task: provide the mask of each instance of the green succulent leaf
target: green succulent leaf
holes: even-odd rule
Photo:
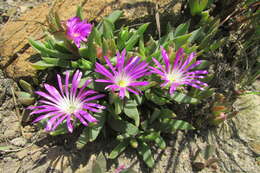
[[[37,62],[32,64],[33,67],[38,70],[44,70],[48,68],[53,67],[56,65],[54,64],[49,64],[44,61],[39,61]]]
[[[42,60],[47,63],[50,64],[54,65],[52,66],[57,66],[67,68],[65,67],[69,66],[69,61],[67,60],[62,59],[58,58],[43,57],[42,56]]]
[[[146,23],[146,24],[141,25],[138,29],[130,38],[125,44],[126,45],[125,49],[128,51],[132,50],[136,43],[138,42],[139,38],[143,36],[143,34],[146,30],[149,24],[150,23]]]
[[[114,27],[113,23],[111,23],[108,19],[104,19],[103,24],[103,26],[104,30],[103,28],[104,33],[103,31],[104,37],[104,38],[109,39],[115,37],[113,35]]]
[[[194,16],[194,15],[199,14],[207,7],[208,1],[209,0],[189,0],[190,13]]]
[[[156,131],[149,131],[151,132],[146,132],[149,134],[144,134],[138,137],[138,139],[139,139],[144,142],[155,141],[159,136],[160,138],[160,132]]]
[[[137,107],[137,104],[135,100],[129,100],[125,103],[124,108],[124,112],[127,116],[135,121],[135,126],[137,126],[138,127],[140,123],[140,119],[139,114]]]
[[[175,48],[176,50],[186,43],[188,40],[192,35],[192,33],[188,33],[190,34],[187,34],[176,37],[172,40],[175,44]]]
[[[200,27],[199,29],[195,30],[192,32],[191,31],[191,35],[188,40],[189,43],[193,43],[199,38],[202,36],[202,28]]]
[[[17,93],[16,91],[17,98],[18,96],[18,101],[24,105],[27,106],[31,105],[35,102],[35,98],[34,97],[33,98],[31,94],[26,92],[18,91]]]
[[[165,149],[166,148],[166,144],[164,140],[161,136],[158,136],[155,140],[155,144],[161,149]]]
[[[100,113],[96,113],[92,115],[98,120],[98,123],[90,126],[85,127],[83,131],[78,139],[76,143],[77,148],[80,149],[84,147],[88,142],[91,142],[95,140],[98,136],[102,128],[103,128],[106,117],[106,115],[105,111],[104,111]]]
[[[109,155],[108,158],[111,159],[115,159],[118,155],[124,151],[129,144],[129,141],[128,140],[124,140],[124,141],[119,143],[112,151]]]
[[[164,118],[163,120],[162,118],[162,121],[156,124],[155,125],[157,129],[158,127],[158,130],[165,132],[175,132],[177,130],[193,130],[195,129],[192,125],[185,121],[181,120],[177,120],[168,118]]]
[[[171,98],[172,99],[179,103],[193,104],[197,104],[200,103],[200,100],[197,99],[189,96],[183,93],[182,93],[175,91],[173,95],[170,96]]]
[[[174,35],[174,37],[182,36],[183,35],[187,33],[189,28],[190,22],[189,20],[188,22],[181,24],[177,27],[173,35]]]
[[[43,44],[41,42],[30,39],[29,38],[29,42],[31,45],[33,47],[40,53],[44,55],[48,55],[55,58],[61,58],[61,57],[65,59],[72,58],[75,56],[71,54],[62,53],[56,50],[50,49],[48,48]]]
[[[78,6],[77,8],[76,15],[78,17],[82,20],[84,19],[83,16],[83,11],[82,6]]]
[[[161,112],[160,109],[156,108],[155,108],[153,113],[152,113],[151,117],[149,121],[149,123],[153,123],[154,121],[155,120],[159,117]]]
[[[19,79],[19,83],[20,85],[23,89],[24,90],[27,92],[29,92],[31,94],[35,93],[34,92],[34,87],[33,89],[32,85],[25,81],[21,79],[20,81]]]
[[[120,29],[120,31],[118,35],[117,45],[120,51],[125,47],[125,44],[126,42],[129,38],[129,31],[128,27],[124,27]]]
[[[224,45],[227,39],[226,38],[222,38],[222,39],[212,42],[214,43],[210,45],[210,50],[213,51],[217,49],[223,45]]]
[[[114,119],[111,114],[110,117],[108,119],[108,123],[112,129],[118,132],[125,133],[129,134],[129,135],[133,136],[137,135],[139,131],[138,127],[137,127],[134,125],[128,122],[123,120],[115,119]]]
[[[140,142],[137,151],[138,149],[138,153],[142,158],[143,160],[149,168],[152,168],[153,167],[155,162],[151,151],[148,145],[144,142]]]
[[[163,97],[158,96],[158,95],[153,92],[151,92],[148,90],[146,90],[145,95],[147,99],[152,101],[153,102],[158,105],[164,105],[170,102],[169,100]]]
[[[114,23],[123,15],[123,11],[117,10],[113,11],[108,17],[105,18],[112,23]]]
[[[62,135],[63,134],[67,134],[68,132],[67,128],[64,126],[60,126],[54,131],[52,131],[51,130],[50,135],[55,136]]]

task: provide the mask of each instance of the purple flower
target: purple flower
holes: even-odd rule
[[[57,75],[58,85],[59,87],[59,91],[54,87],[45,83],[44,86],[47,92],[37,91],[36,93],[45,99],[38,101],[43,104],[39,106],[30,106],[29,109],[33,110],[29,115],[36,114],[43,114],[34,120],[33,122],[37,122],[43,119],[50,118],[47,123],[46,131],[52,131],[56,129],[58,125],[60,125],[65,119],[69,132],[73,132],[73,124],[77,118],[83,125],[88,126],[88,122],[98,122],[89,112],[99,112],[106,107],[95,103],[90,103],[90,101],[98,99],[104,97],[104,94],[99,94],[94,96],[90,96],[97,93],[97,92],[93,90],[84,90],[91,81],[92,80],[87,80],[81,88],[79,88],[79,83],[82,77],[82,73],[78,69],[72,77],[72,83],[70,88],[69,85],[69,80],[70,76],[67,70],[65,80],[65,85],[63,86],[60,75]]]
[[[110,69],[110,71],[106,69],[102,64],[96,63],[96,67],[95,71],[101,74],[107,78],[105,79],[97,79],[96,82],[112,83],[104,88],[109,89],[113,91],[119,91],[119,95],[122,100],[128,93],[128,91],[133,93],[137,95],[142,92],[140,90],[135,87],[140,86],[144,86],[149,84],[149,82],[143,81],[137,81],[137,79],[142,77],[147,74],[148,69],[147,68],[148,64],[145,62],[139,62],[141,58],[137,57],[133,57],[128,60],[125,65],[125,56],[126,52],[124,49],[120,56],[118,52],[117,54],[117,63],[114,68],[110,61],[107,57],[104,57],[107,64]]]
[[[92,28],[92,25],[86,21],[85,20],[81,21],[79,17],[73,17],[68,20],[67,20],[66,24],[67,28],[67,33],[66,33],[70,40],[71,38],[78,48],[80,48],[80,45],[81,41],[87,41],[87,38],[91,32]]]
[[[191,63],[195,56],[194,52],[191,53],[185,61],[184,50],[181,48],[177,51],[175,59],[173,63],[174,64],[171,64],[168,56],[165,50],[166,49],[161,48],[162,50],[162,55],[164,63],[163,67],[154,57],[153,60],[154,62],[158,68],[155,68],[150,66],[151,72],[159,75],[164,82],[161,86],[162,87],[166,87],[166,86],[170,87],[170,94],[174,94],[172,93],[180,86],[185,85],[189,85],[196,88],[203,90],[204,88],[202,87],[206,87],[209,86],[205,83],[198,80],[196,79],[200,79],[206,77],[202,75],[209,73],[205,70],[197,70],[190,72],[190,70],[199,65],[203,61],[198,61]]]
[[[124,165],[120,165],[120,167],[119,165],[117,169],[116,167],[115,173],[119,173],[126,169],[126,166]]]

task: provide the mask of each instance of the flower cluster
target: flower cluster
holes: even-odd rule
[[[176,53],[175,59],[172,62],[164,48],[161,48],[162,63],[159,59],[153,58],[152,59],[155,66],[149,66],[148,62],[142,61],[138,56],[127,58],[125,48],[121,53],[117,53],[115,65],[112,63],[108,57],[103,57],[106,63],[105,65],[98,62],[95,65],[95,72],[103,76],[95,80],[95,82],[104,83],[106,84],[105,89],[117,94],[122,99],[129,96],[130,93],[137,95],[142,93],[139,87],[145,86],[149,85],[149,81],[145,81],[149,75],[153,74],[158,75],[161,79],[160,87],[169,89],[169,93],[172,94],[179,88],[188,85],[203,90],[207,85],[207,84],[198,80],[204,78],[208,72],[205,70],[191,70],[203,62],[194,60],[196,56],[194,52],[187,56],[185,54],[183,49],[181,47]],[[83,125],[88,126],[88,123],[94,123],[98,120],[89,113],[94,112],[99,112],[106,107],[93,102],[95,100],[104,97],[104,94],[99,94],[95,91],[87,88],[91,81],[89,79],[80,89],[79,84],[83,74],[78,69],[73,76],[70,85],[70,75],[68,71],[66,73],[64,86],[60,75],[57,75],[57,78],[59,90],[52,86],[44,83],[44,86],[47,92],[38,91],[37,94],[45,99],[39,101],[42,105],[28,107],[32,110],[31,115],[36,114],[43,114],[34,120],[34,123],[48,118],[46,129],[48,131],[54,131],[58,126],[66,121],[69,132],[73,132],[73,127],[76,123],[78,119]],[[67,37],[75,43],[79,49],[82,41],[86,41],[92,29],[92,25],[86,21],[82,20],[78,17],[73,17],[66,21],[66,31]]]
[[[206,77],[202,75],[209,73],[205,70],[197,70],[190,72],[190,70],[199,65],[201,61],[192,62],[195,56],[195,53],[191,53],[185,61],[184,50],[181,48],[177,51],[175,59],[173,64],[170,63],[170,60],[165,50],[162,47],[162,54],[164,65],[154,58],[153,57],[153,61],[157,67],[157,68],[150,66],[149,65],[150,73],[147,69],[148,65],[145,61],[141,62],[139,57],[135,57],[131,58],[125,63],[125,49],[121,55],[117,53],[117,63],[115,67],[111,64],[110,60],[106,56],[105,58],[108,68],[109,66],[110,71],[100,64],[96,62],[96,67],[95,71],[101,74],[107,78],[103,79],[97,79],[96,82],[112,83],[104,89],[109,89],[114,92],[115,91],[119,91],[120,98],[124,98],[127,91],[129,91],[137,95],[142,92],[136,86],[144,86],[150,84],[146,81],[136,81],[140,78],[148,75],[152,73],[159,75],[164,82],[161,85],[161,87],[170,87],[170,94],[173,94],[175,90],[179,87],[183,85],[189,85],[196,88],[203,90],[207,85],[207,84],[198,80],[197,79]]]

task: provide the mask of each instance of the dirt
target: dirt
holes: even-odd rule
[[[20,104],[16,102],[13,91],[19,90],[19,88],[14,80],[4,76],[6,75],[15,79],[26,76],[31,76],[36,73],[31,67],[28,58],[36,53],[28,44],[28,37],[40,38],[43,36],[42,27],[45,22],[45,17],[48,13],[51,6],[58,10],[61,16],[64,20],[74,15],[76,6],[80,1],[63,0],[56,4],[45,2],[36,5],[32,8],[17,13],[25,12],[22,16],[9,21],[1,27],[0,33],[1,37],[0,49],[2,70],[0,72],[0,147],[6,147],[0,150],[0,173],[20,173],[24,172],[31,173],[43,173],[48,172],[63,173],[80,173],[91,172],[92,163],[100,151],[108,154],[111,149],[111,142],[108,138],[104,141],[100,140],[94,143],[91,143],[81,150],[77,150],[71,140],[71,136],[52,137],[47,134],[34,125],[30,124],[24,116],[26,116],[24,109]],[[215,129],[185,132],[178,132],[167,137],[167,148],[164,150],[154,150],[155,156],[156,164],[154,169],[147,169],[144,164],[136,155],[135,150],[129,149],[114,161],[108,160],[108,169],[110,173],[113,173],[117,164],[121,165],[132,166],[135,171],[142,173],[150,172],[157,173],[181,173],[185,172],[190,173],[194,172],[194,155],[199,149],[203,150],[208,145],[212,145],[216,149],[212,157],[217,159],[216,167],[211,167],[202,169],[201,173],[209,173],[213,172],[222,173],[238,173],[242,172],[251,173],[260,173],[259,163],[255,160],[260,156],[260,139],[259,135],[260,117],[260,95],[248,94],[240,97],[233,105],[241,112],[234,119],[227,121],[227,124]],[[108,14],[115,9],[123,9],[127,18],[135,21],[152,13],[151,9],[155,3],[140,3],[140,1],[121,1],[103,0],[101,1],[89,0],[83,8],[87,18],[99,20],[103,16]],[[163,1],[162,5],[171,12],[177,12],[180,7],[170,3],[170,1]],[[255,91],[260,91],[260,81],[254,82]],[[205,160],[200,157],[199,162],[205,163]]]
[[[0,54],[1,56],[0,65],[4,70],[8,77],[17,78],[31,76],[35,76],[35,70],[31,67],[31,63],[29,60],[33,54],[37,53],[30,47],[28,43],[28,38],[41,39],[44,37],[43,29],[46,23],[46,17],[52,7],[56,11],[57,11],[63,21],[75,15],[76,9],[78,4],[80,4],[83,0],[76,0],[72,1],[68,0],[62,0],[60,1],[53,1],[45,2],[35,6],[33,9],[27,11],[20,17],[9,21],[1,28],[0,33],[1,36],[0,41]],[[83,7],[84,13],[88,20],[94,20],[99,21],[103,17],[109,14],[115,9],[119,9],[124,10],[125,18],[132,21],[136,19],[151,15],[154,15],[155,4],[156,0],[146,1],[137,0],[133,1],[101,0],[103,1],[88,0]],[[160,8],[166,10],[170,12],[178,9],[179,7],[174,7],[174,3],[169,0],[160,1],[160,5],[166,8]]]

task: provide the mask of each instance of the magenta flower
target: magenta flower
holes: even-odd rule
[[[166,87],[166,86],[170,87],[170,94],[174,94],[172,93],[180,86],[185,85],[189,85],[196,88],[203,90],[204,88],[202,87],[206,87],[209,86],[205,83],[198,80],[196,79],[200,79],[206,77],[202,75],[209,73],[205,70],[197,70],[190,72],[190,70],[199,65],[203,61],[197,61],[191,64],[191,63],[195,56],[195,53],[193,52],[189,55],[187,59],[185,61],[184,52],[182,48],[181,48],[177,51],[175,59],[173,64],[171,64],[168,56],[165,50],[165,49],[162,48],[162,54],[163,60],[165,65],[163,67],[154,57],[153,60],[154,62],[158,68],[155,68],[150,66],[151,72],[157,74],[161,77],[161,79],[165,81],[161,86],[162,87]]]
[[[117,54],[117,63],[115,67],[111,64],[110,60],[106,57],[104,57],[107,64],[110,69],[110,71],[106,69],[102,64],[96,63],[96,67],[95,71],[101,74],[107,78],[105,79],[97,79],[96,82],[112,83],[111,84],[111,85],[106,86],[105,89],[109,89],[114,92],[115,91],[119,91],[119,95],[122,100],[128,93],[128,91],[137,95],[142,92],[137,88],[135,87],[140,86],[144,86],[149,84],[149,82],[143,81],[137,81],[137,79],[142,77],[147,74],[148,69],[147,68],[148,64],[145,62],[139,62],[141,58],[137,57],[133,57],[128,60],[125,65],[125,56],[126,52],[124,49],[120,56],[120,53]]]
[[[91,32],[92,28],[92,25],[86,21],[85,20],[81,21],[79,17],[73,17],[68,20],[67,20],[66,24],[67,28],[67,33],[66,33],[70,40],[71,38],[78,48],[80,48],[80,45],[81,41],[87,41],[87,38]]]
[[[47,92],[37,91],[36,93],[45,99],[38,101],[43,104],[39,106],[30,106],[29,109],[33,110],[29,115],[36,114],[43,114],[34,120],[33,122],[37,122],[43,119],[50,118],[47,122],[46,131],[52,131],[56,129],[58,125],[60,125],[65,119],[69,132],[73,132],[73,125],[78,118],[83,125],[88,126],[88,122],[98,122],[89,112],[99,112],[106,107],[95,103],[91,103],[91,101],[104,97],[104,95],[100,94],[93,96],[90,95],[97,94],[97,92],[93,90],[84,90],[91,81],[89,80],[85,82],[83,86],[79,89],[79,83],[83,74],[78,69],[72,77],[72,83],[70,88],[69,85],[69,73],[67,70],[65,80],[65,84],[63,87],[60,75],[57,75],[58,84],[59,88],[59,91],[54,87],[45,83],[44,86]]]
[[[120,167],[119,165],[117,169],[116,167],[115,173],[120,173],[127,168],[126,167],[125,165],[120,165]]]

